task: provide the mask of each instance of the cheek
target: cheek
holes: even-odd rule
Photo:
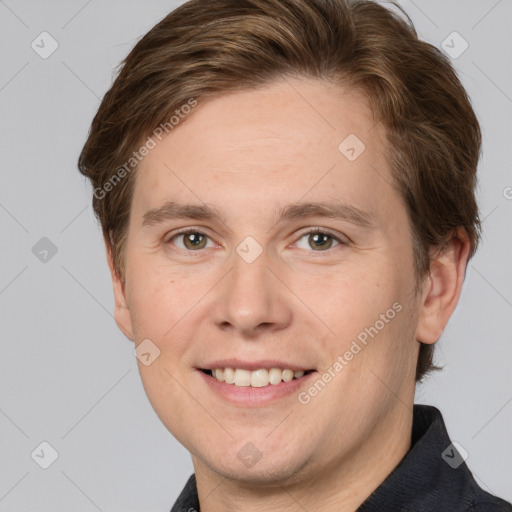
[[[335,334],[331,333],[325,340],[325,348],[332,361],[342,355],[344,364],[354,369],[370,366],[381,369],[385,373],[396,366],[407,366],[413,345],[413,327],[411,305],[410,285],[405,272],[400,273],[396,267],[387,264],[380,267],[375,263],[362,272],[362,267],[354,268],[354,272],[341,279],[331,282],[328,293],[318,297],[321,308],[317,310]]]
[[[384,268],[380,272],[377,265],[366,265],[367,271],[363,265],[354,265],[353,268],[347,268],[342,277],[332,277],[325,282],[324,291],[317,291],[316,302],[333,324],[333,330],[346,339],[346,335],[354,336],[379,320],[381,314],[385,314],[388,309],[392,308],[393,303],[398,300],[400,293],[400,287],[396,280],[394,275]]]
[[[149,338],[156,344],[163,347],[165,339],[173,334],[174,326],[184,317],[191,306],[191,300],[187,296],[187,286],[180,285],[178,280],[173,277],[167,276],[145,264],[143,272],[132,272],[129,290],[129,297],[130,313],[134,332],[137,340]]]

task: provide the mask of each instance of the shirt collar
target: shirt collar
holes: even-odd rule
[[[413,426],[411,436],[411,448],[402,460],[375,491],[370,495],[358,509],[358,512],[381,512],[385,510],[420,510],[424,512],[436,512],[441,510],[466,511],[475,500],[478,487],[462,457],[451,442],[440,411],[432,406],[414,404],[413,410]]]

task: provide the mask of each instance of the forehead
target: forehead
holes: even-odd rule
[[[384,152],[386,143],[382,126],[374,121],[368,102],[363,94],[324,81],[287,78],[261,88],[228,94],[200,103],[161,141],[156,140],[157,144],[141,162],[137,170],[133,207],[141,210],[155,207],[170,199],[179,196],[188,201],[206,200],[221,207],[228,201],[243,209],[247,191],[262,204],[271,202],[286,204],[307,195],[307,200],[334,198],[344,195],[347,201],[375,207],[390,201],[395,192],[390,185],[392,180]]]

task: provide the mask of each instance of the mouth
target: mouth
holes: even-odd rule
[[[258,388],[276,386],[283,382],[287,383],[293,380],[297,380],[315,371],[314,369],[300,370],[294,370],[287,368],[279,368],[275,367],[269,368],[261,368],[254,370],[250,370],[241,368],[223,367],[224,368],[201,369],[199,370],[217,381],[237,387],[251,387]]]

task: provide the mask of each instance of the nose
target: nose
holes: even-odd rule
[[[218,294],[215,301],[213,318],[215,323],[220,329],[249,338],[253,338],[264,332],[275,331],[288,327],[292,319],[292,311],[293,303],[291,293],[284,283],[282,277],[269,260],[264,250],[255,260],[249,263],[235,252],[233,256],[233,265],[231,270],[225,278],[219,283]]]

